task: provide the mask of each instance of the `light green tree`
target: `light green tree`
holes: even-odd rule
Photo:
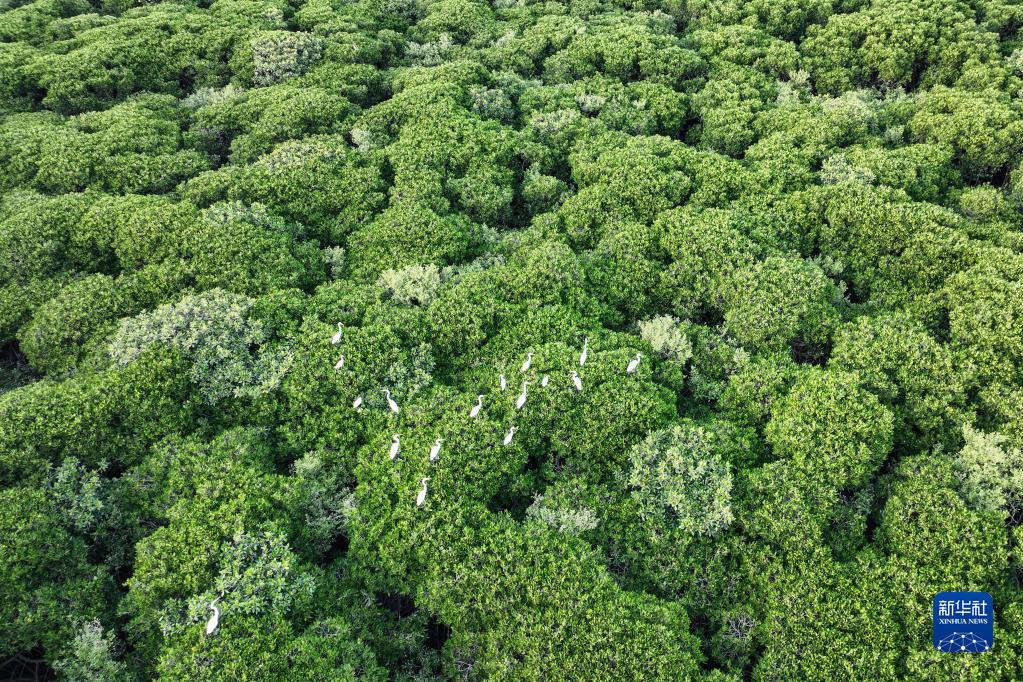
[[[249,315],[255,300],[215,289],[203,294],[186,296],[176,303],[162,306],[152,311],[124,320],[110,342],[109,351],[111,358],[120,365],[128,365],[151,346],[161,344],[178,350],[192,362],[192,379],[207,402],[214,403],[228,396],[253,397],[266,393],[276,387],[290,366],[291,356],[287,349],[269,344],[273,331],[266,323]]]
[[[732,479],[730,470],[715,450],[715,435],[694,423],[687,421],[652,434],[631,449],[629,455],[629,470],[625,478],[645,515],[660,519],[685,531],[697,534],[713,535],[725,529],[732,521],[731,501]]]

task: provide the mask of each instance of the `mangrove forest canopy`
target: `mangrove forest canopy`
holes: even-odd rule
[[[86,682],[435,680],[792,682],[858,680],[1023,680],[1023,3],[992,0],[0,0],[0,679]],[[989,592],[994,604],[994,641],[986,653],[945,653],[932,644],[932,599],[944,591]]]

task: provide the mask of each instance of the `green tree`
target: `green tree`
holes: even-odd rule
[[[110,616],[110,608],[105,598],[112,585],[103,565],[89,563],[86,543],[66,530],[51,502],[41,489],[28,487],[8,487],[0,491],[0,550],[0,612],[3,616],[0,627],[0,655],[9,656],[42,646],[50,661],[55,660],[64,646],[74,640],[78,627],[74,619],[91,620]]]
[[[788,459],[791,465],[810,476],[839,489],[854,487],[865,483],[884,461],[892,447],[893,417],[892,412],[864,389],[857,375],[837,370],[821,370],[815,368],[800,375],[785,398],[778,402],[765,429],[766,438],[776,457]]]
[[[829,366],[858,374],[865,386],[895,412],[895,445],[909,451],[939,443],[951,448],[958,440],[961,421],[966,418],[964,378],[947,346],[939,343],[918,323],[904,317],[887,315],[879,317],[863,317],[841,328],[837,335]]]
[[[1020,465],[1023,458],[1023,450],[1006,445],[1006,438],[999,434],[986,434],[964,425],[963,432],[965,444],[955,461],[956,474],[961,480],[961,492],[968,505],[977,511],[1004,513],[1011,524],[1018,525],[1023,519],[1023,469]]]
[[[129,679],[125,664],[114,657],[116,645],[110,632],[106,633],[98,620],[85,622],[69,647],[68,656],[55,662],[54,667],[66,679],[72,682],[85,682],[89,680],[101,680],[112,682],[119,682]]]
[[[117,318],[130,311],[132,306],[126,302],[114,279],[106,275],[96,274],[76,280],[63,287],[57,295],[36,309],[31,320],[19,330],[19,339],[21,347],[34,367],[53,376],[60,376],[72,371],[97,344],[102,344]]]
[[[728,465],[719,454],[719,435],[691,422],[684,423],[653,433],[641,443],[633,447],[629,454],[629,470],[625,482],[633,489],[644,514],[659,518],[688,532],[713,535],[727,528],[733,518],[730,506],[732,479]]]
[[[1023,122],[1018,111],[1007,102],[1002,94],[994,90],[974,92],[945,88],[933,88],[924,98],[920,108],[909,121],[910,132],[918,141],[948,144],[955,150],[957,159],[965,176],[972,179],[983,179],[1002,171],[1018,157],[1023,147]]]
[[[383,287],[398,301],[405,304],[428,305],[435,296],[441,283],[440,270],[436,265],[412,265],[400,270],[389,269],[381,273],[378,284]]]
[[[273,332],[265,323],[248,315],[253,303],[252,299],[215,289],[201,295],[187,296],[180,301],[123,321],[110,342],[109,353],[114,362],[124,365],[132,362],[153,345],[160,344],[176,349],[193,363],[192,378],[207,402],[213,403],[227,396],[257,396],[275,387],[289,366],[291,354],[284,348],[267,344]]]
[[[777,351],[789,344],[807,348],[806,354],[813,357],[815,347],[820,347],[827,341],[836,323],[837,313],[835,309],[836,288],[818,266],[809,261],[775,256],[770,257],[735,272],[726,286],[724,298],[724,327],[734,339],[753,350]]]

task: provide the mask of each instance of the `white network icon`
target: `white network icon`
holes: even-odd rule
[[[939,641],[938,650],[945,652],[982,652],[987,651],[990,647],[989,643],[985,639],[978,637],[972,632],[961,633],[955,632]]]

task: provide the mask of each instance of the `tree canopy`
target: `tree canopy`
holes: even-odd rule
[[[11,0],[0,3],[0,678],[84,680],[708,680],[1022,680],[1023,662],[1023,6],[1012,0],[203,0]],[[948,590],[989,592],[995,600],[996,646],[984,654],[944,654],[931,645],[931,598]]]

